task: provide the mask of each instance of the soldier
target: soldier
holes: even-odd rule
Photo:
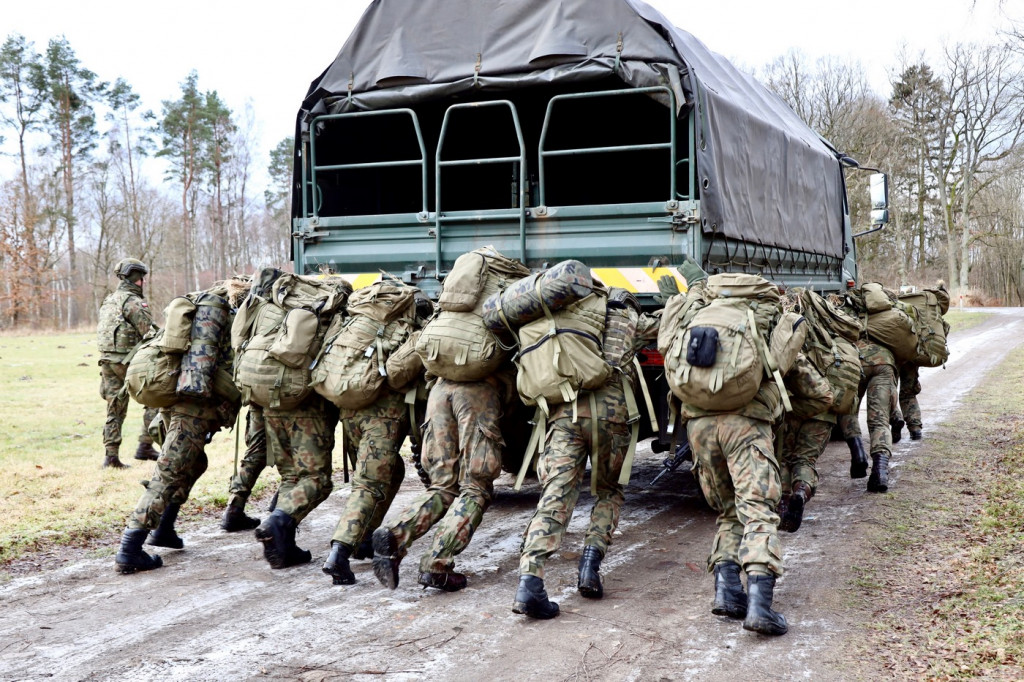
[[[614,338],[605,333],[604,358],[617,369],[599,390],[581,392],[574,403],[564,403],[553,406],[548,419],[544,445],[536,468],[542,491],[537,508],[524,532],[519,566],[520,578],[512,610],[536,619],[548,619],[559,615],[559,605],[549,600],[543,583],[545,561],[558,550],[579,496],[579,490],[589,458],[595,499],[578,568],[577,590],[584,598],[599,599],[604,596],[600,568],[618,524],[624,493],[620,475],[631,446],[634,415],[630,415],[628,392],[631,396],[643,379],[633,372],[631,364],[637,345],[644,345],[657,331],[659,318],[642,316],[633,329],[619,328],[629,338]],[[619,344],[626,350],[621,354],[610,348],[610,344]]]
[[[919,366],[911,363],[905,363],[899,367],[898,376],[899,385],[898,394],[898,403],[892,423],[892,442],[899,442],[903,425],[907,427],[911,440],[920,440],[922,436],[922,420],[921,411],[917,396],[921,391],[921,386],[919,378]]]
[[[483,381],[459,382],[438,378],[431,389],[427,402],[421,459],[430,482],[426,491],[417,497],[390,526],[377,529],[373,534],[374,574],[383,585],[395,590],[399,581],[399,565],[412,542],[438,524],[429,550],[420,558],[418,583],[453,593],[467,586],[466,576],[454,570],[454,560],[468,545],[493,497],[493,481],[501,474],[501,455],[504,444],[500,427],[501,412],[514,398],[514,369],[507,366]]]
[[[180,550],[185,545],[174,528],[181,505],[188,499],[192,487],[207,467],[206,445],[217,431],[234,423],[239,405],[239,395],[232,385],[232,396],[221,392],[217,391],[208,399],[183,397],[175,404],[161,410],[166,426],[166,434],[156,468],[125,529],[115,561],[118,572],[127,574],[159,568],[163,562],[159,555],[150,555],[142,550],[143,543]],[[213,356],[209,364],[223,371],[225,376],[230,377],[232,358],[230,343],[230,313],[224,312],[226,322],[209,324],[217,341],[202,352]],[[245,284],[233,288],[230,284],[213,287],[208,293],[218,297],[226,310],[225,298],[244,294]],[[197,313],[196,325],[204,324]],[[199,346],[193,341],[193,351]]]
[[[372,554],[370,542],[371,534],[378,529],[405,477],[405,468],[400,449],[409,433],[410,426],[408,410],[402,394],[385,385],[380,396],[371,406],[360,409],[342,409],[341,414],[345,441],[345,457],[354,452],[351,492],[331,539],[331,551],[322,568],[324,573],[331,576],[335,585],[356,583],[355,577],[349,566],[349,558],[369,558]]]
[[[255,530],[255,536],[263,544],[264,556],[272,568],[279,569],[311,561],[311,553],[295,546],[296,527],[306,516],[329,496],[333,488],[332,475],[332,455],[335,442],[334,432],[338,422],[338,407],[313,392],[295,409],[266,408],[264,412],[268,461],[277,466],[281,479],[276,508]]]
[[[872,469],[867,485],[868,492],[886,492],[888,488],[888,463],[891,456],[892,434],[891,421],[893,393],[896,389],[896,363],[892,353],[889,349],[865,337],[858,342],[864,374],[859,387],[859,395],[867,400],[867,419],[869,428]]]
[[[793,409],[786,416],[782,426],[783,433],[782,448],[779,454],[780,474],[783,496],[777,511],[780,518],[779,529],[788,532],[796,532],[801,524],[805,506],[814,495],[818,481],[816,462],[827,445],[836,422],[836,416],[828,411],[832,401],[832,391],[827,379],[821,375],[808,359],[801,354],[785,379]]]
[[[246,450],[243,457],[229,483],[229,500],[221,521],[221,528],[228,532],[234,532],[254,529],[260,524],[260,520],[246,515],[244,509],[257,479],[267,465],[267,438],[262,407],[252,403],[247,410],[245,436]]]
[[[783,573],[782,552],[777,533],[779,518],[775,511],[782,494],[778,463],[773,449],[773,425],[782,413],[781,396],[775,381],[763,380],[755,397],[743,408],[722,412],[709,412],[684,403],[681,408],[694,458],[694,468],[705,497],[718,514],[716,535],[707,568],[715,575],[715,598],[711,613],[744,620],[743,628],[767,635],[783,635],[789,630],[785,617],[772,609],[775,581]],[[693,275],[683,272],[691,286],[688,296],[702,295],[706,274]],[[744,593],[740,577],[741,570],[747,574],[748,593]],[[699,266],[689,262],[691,269]]]
[[[101,380],[100,393],[107,403],[106,421],[103,430],[105,453],[103,467],[123,468],[127,466],[119,460],[119,450],[122,439],[121,429],[127,412],[128,396],[122,391],[128,366],[123,362],[130,352],[154,326],[151,313],[142,288],[149,268],[139,260],[126,258],[117,263],[113,271],[121,281],[117,289],[105,298],[99,311],[98,343]],[[145,460],[157,460],[157,455],[147,428],[156,416],[156,409],[146,408],[143,417],[143,425],[134,459]]]

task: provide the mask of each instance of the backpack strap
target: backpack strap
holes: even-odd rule
[[[422,434],[416,416],[415,410],[419,387],[419,381],[415,381],[411,387],[405,393],[404,398],[404,402],[408,407],[410,423],[410,436],[414,444],[417,443],[422,443]]]
[[[644,379],[642,368],[638,357],[634,355],[632,362],[637,372],[638,381],[640,385],[641,391],[645,401],[652,430],[656,433],[659,431],[657,416],[649,390]]]
[[[594,391],[589,391],[587,394],[590,410],[591,432],[591,452],[595,455],[600,452],[598,445],[599,443],[599,421],[597,411],[596,397]],[[597,494],[597,487],[600,471],[605,465],[601,458],[591,455],[591,482],[590,489],[591,495],[596,498]]]
[[[780,392],[783,405],[786,412],[792,412],[792,406],[781,375],[779,371],[778,366],[761,334],[757,331],[756,322],[754,316],[753,308],[748,308],[747,312],[748,318],[748,323],[751,327],[758,347],[761,353],[766,374],[774,380]]]
[[[629,447],[625,456],[618,480],[619,485],[625,486],[629,482],[638,440],[640,414],[637,402],[629,381],[623,376],[622,384],[626,401],[628,420],[631,430]]]
[[[523,460],[515,482],[514,489],[519,491],[526,474],[537,453],[542,449],[547,427],[546,419],[547,414],[539,404],[534,417],[534,427],[530,438],[523,456]]]

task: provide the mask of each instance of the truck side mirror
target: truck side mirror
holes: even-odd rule
[[[889,222],[888,209],[888,179],[886,174],[882,173],[874,173],[869,178],[871,210],[871,221],[872,225],[877,227],[885,224]]]

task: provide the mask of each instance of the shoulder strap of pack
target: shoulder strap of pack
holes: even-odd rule
[[[755,342],[761,353],[764,364],[766,374],[774,380],[780,392],[785,411],[792,412],[792,406],[790,400],[777,364],[770,351],[762,335],[758,332],[754,315],[753,308],[747,308],[748,323],[753,331]]]
[[[534,426],[523,456],[523,460],[514,485],[514,490],[519,491],[530,467],[543,445],[545,435],[547,426],[546,419],[547,415],[546,408],[542,409],[541,404],[538,403],[533,422]]]

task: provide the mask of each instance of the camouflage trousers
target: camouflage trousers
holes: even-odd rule
[[[128,529],[153,529],[158,526],[161,517],[168,505],[173,504],[181,505],[187,500],[194,484],[207,468],[208,462],[205,450],[206,443],[220,425],[216,420],[195,417],[175,412],[172,408],[164,410],[163,415],[168,421],[166,436],[155,469],[135,510],[128,520]]]
[[[242,458],[237,465],[236,470],[229,483],[229,505],[244,508],[251,494],[253,488],[260,475],[267,466],[267,437],[263,409],[255,404],[250,404],[247,411],[245,437],[246,449]]]
[[[333,489],[332,474],[332,454],[335,442],[334,432],[338,419],[337,407],[317,395],[298,409],[286,411],[264,411],[267,440],[268,465],[272,461],[281,476],[277,507],[299,522],[328,497]]]
[[[783,573],[782,552],[777,530],[779,518],[775,511],[782,494],[778,464],[773,451],[771,424],[739,415],[714,415],[690,419],[687,424],[687,434],[694,456],[694,467],[705,498],[718,513],[716,535],[707,565],[709,572],[720,562],[738,563],[746,573],[759,572],[779,576]]]
[[[806,419],[790,415],[785,418],[783,426],[782,449],[779,455],[780,474],[783,493],[791,492],[793,482],[802,481],[809,485],[813,494],[819,479],[816,467],[816,462],[825,449],[830,439],[834,423],[827,419],[810,418]]]
[[[499,390],[489,382],[454,382],[439,378],[429,395],[423,432],[422,461],[431,481],[430,486],[407,507],[389,529],[398,541],[400,554],[404,556],[409,546],[438,523],[430,548],[420,559],[420,572],[449,572],[454,570],[454,558],[467,547],[493,497],[493,481],[501,474],[501,453],[504,443],[500,431],[501,403]]]
[[[843,438],[847,440],[855,437],[859,439],[862,435],[859,422],[860,402],[859,397],[857,403],[852,413],[848,415],[843,415],[838,418],[838,422]]]
[[[899,371],[899,386],[898,401],[901,412],[908,428],[918,430],[922,428],[922,420],[921,411],[917,396],[922,390],[919,378],[919,367],[915,365],[903,365]]]
[[[380,526],[405,477],[405,468],[400,449],[409,431],[409,417],[398,419],[382,417],[372,406],[343,419],[344,439],[344,456],[351,460],[350,452],[354,451],[355,459],[353,466],[351,489],[344,509],[331,539],[353,548]],[[386,410],[393,415],[395,410]]]
[[[892,414],[893,395],[896,388],[895,368],[891,365],[882,364],[863,366],[864,375],[860,384],[859,391],[862,401],[866,400],[867,408],[867,417],[870,439],[870,454],[891,454],[892,438],[890,418]]]
[[[105,449],[109,451],[117,451],[122,441],[122,426],[127,414],[129,398],[126,392],[119,397],[119,393],[124,385],[128,365],[103,361],[99,364],[101,377],[100,394],[107,404],[106,417],[102,435]],[[139,443],[152,444],[153,440],[148,431],[148,426],[156,417],[158,410],[154,408],[144,408],[143,423],[139,438]]]
[[[558,550],[578,499],[588,455],[591,460],[592,476],[596,476],[596,498],[583,546],[595,546],[605,555],[618,524],[620,511],[624,499],[623,488],[618,481],[630,440],[629,424],[598,420],[598,443],[593,444],[592,419],[580,417],[575,424],[571,418],[563,417],[549,422],[544,450],[539,457],[537,471],[542,490],[537,508],[524,533],[519,568],[521,575],[532,575],[543,579],[545,561]]]

